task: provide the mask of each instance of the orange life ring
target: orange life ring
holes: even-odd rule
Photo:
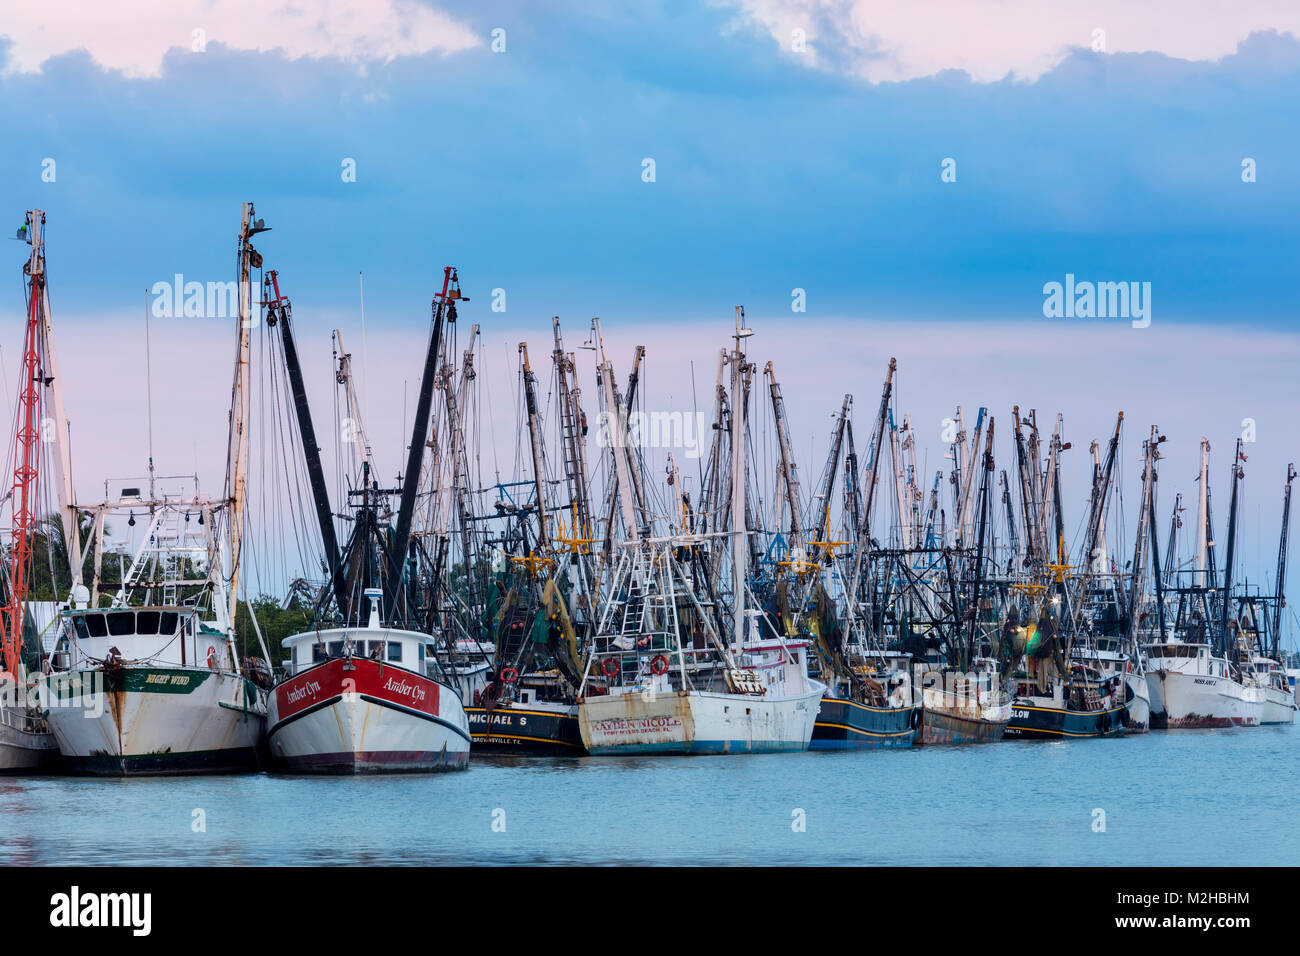
[[[601,665],[601,672],[608,678],[612,678],[619,673],[620,666],[618,661],[611,657],[606,659]]]
[[[206,661],[209,668],[214,670],[217,669],[217,655],[215,646],[210,645],[208,649],[207,657]]]
[[[667,659],[664,655],[658,655],[650,661],[650,669],[653,674],[657,675],[661,675],[667,672],[669,668],[669,663]]]
[[[500,676],[501,681],[506,685],[510,685],[516,682],[519,676],[518,671],[512,667],[506,667],[501,671]]]

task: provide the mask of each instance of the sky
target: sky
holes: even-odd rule
[[[860,419],[872,414],[889,356],[899,357],[901,395],[935,470],[941,418],[985,405],[1009,427],[1010,404],[1061,414],[1076,449],[1076,489],[1086,495],[1087,447],[1125,410],[1130,480],[1150,423],[1168,433],[1166,473],[1189,496],[1200,436],[1211,438],[1224,502],[1230,449],[1248,417],[1257,423],[1246,471],[1261,567],[1270,566],[1285,465],[1299,457],[1296,397],[1300,175],[1300,7],[1292,2],[1116,2],[784,0],[547,3],[282,0],[126,0],[110,5],[50,0],[0,8],[0,211],[16,229],[29,207],[47,211],[50,282],[81,497],[96,498],[106,476],[140,473],[144,451],[144,313],[156,282],[232,280],[240,203],[251,200],[273,230],[257,242],[291,294],[317,401],[329,402],[329,330],[339,327],[360,352],[359,274],[364,273],[366,403],[381,456],[396,470],[433,292],[443,265],[455,264],[506,394],[522,337],[549,353],[550,316],[560,314],[575,345],[598,314],[617,357],[646,344],[648,373],[668,404],[685,402],[691,367],[707,389],[736,304],[745,304],[754,358],[777,364],[806,471],[819,472],[832,410],[852,391]],[[234,329],[222,318],[152,318],[150,332],[156,456],[165,469],[199,472],[212,492],[222,481]],[[1045,285],[1075,281],[1138,283],[1150,321],[1044,315]],[[13,281],[0,303],[0,342],[8,396],[17,370],[24,246],[7,249]]]

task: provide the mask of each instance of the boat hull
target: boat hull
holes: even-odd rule
[[[1145,678],[1149,701],[1149,728],[1153,730],[1160,729],[1168,729],[1168,716],[1165,710],[1163,696],[1163,682],[1148,671]]]
[[[1261,712],[1261,725],[1277,725],[1294,723],[1295,709],[1295,702],[1294,695],[1273,687],[1264,687],[1264,700]]]
[[[1125,732],[1131,734],[1148,732],[1152,725],[1152,704],[1148,682],[1144,673],[1132,672],[1125,675],[1129,694]]]
[[[653,694],[635,692],[587,697],[579,701],[579,722],[584,745],[592,756],[647,754],[716,754],[794,752],[808,750],[824,685],[811,681],[812,688],[807,693],[778,698],[754,695],[738,695],[700,691],[678,691]]]
[[[57,769],[61,761],[57,742],[49,729],[35,730],[28,728],[29,720],[25,708],[4,706],[4,714],[0,716],[0,773],[39,772]]]
[[[464,708],[472,739],[471,751],[491,755],[550,756],[580,756],[586,754],[579,724],[577,704],[538,709],[537,705],[501,706],[490,709],[478,705]]]
[[[295,675],[275,687],[269,701],[269,746],[278,769],[299,773],[344,774],[452,771],[467,769],[471,739],[468,724],[459,696],[447,686],[416,673],[375,660],[358,658],[350,660],[332,659]]]
[[[1101,738],[1122,736],[1125,732],[1126,706],[1117,706],[1094,711],[1080,711],[1050,706],[1022,698],[1012,702],[1011,719],[1005,731],[1005,738],[1012,739]]]
[[[996,742],[1002,739],[1010,720],[1009,716],[990,719],[927,706],[923,709],[922,732],[919,742],[928,745],[973,744]]]
[[[809,750],[857,750],[890,747],[910,747],[917,735],[922,722],[921,709],[915,706],[892,708],[873,707],[841,698],[823,695],[809,746]]]
[[[1158,695],[1163,703],[1167,729],[1188,729],[1259,726],[1262,717],[1264,698],[1262,689],[1242,684],[1229,678],[1188,672],[1158,670],[1148,672],[1148,680],[1159,687]]]
[[[264,735],[266,717],[262,692],[238,675],[200,668],[127,667],[110,671],[76,671],[55,673],[42,679],[48,708],[47,720],[62,756],[62,767],[69,773],[112,776],[255,772],[260,769],[258,746]]]

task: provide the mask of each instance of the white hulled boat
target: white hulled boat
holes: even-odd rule
[[[807,675],[807,642],[760,636],[761,613],[749,611],[749,638],[735,651],[722,644],[668,547],[632,551],[621,569],[625,587],[608,598],[605,630],[596,637],[578,700],[578,721],[584,745],[593,756],[640,753],[769,753],[808,749],[825,685]],[[681,635],[694,635],[694,640],[681,640]]]
[[[1173,729],[1243,726],[1259,726],[1263,717],[1264,691],[1245,677],[1231,661],[1214,654],[1208,643],[1188,643],[1174,638],[1166,642],[1148,645],[1144,648],[1148,661],[1147,679],[1151,692],[1151,707],[1165,713],[1168,728]]]
[[[1249,679],[1262,690],[1264,698],[1260,723],[1266,725],[1289,724],[1294,722],[1296,703],[1294,691],[1285,671],[1277,661],[1265,657],[1253,656],[1250,663]]]
[[[757,753],[807,750],[825,686],[807,676],[807,642],[782,640],[774,634],[764,639],[759,630],[764,618],[758,611],[748,611],[748,639],[734,650],[722,644],[667,544],[657,547],[632,545],[616,578],[625,582],[608,597],[603,632],[596,637],[579,698],[578,714],[583,743],[591,755]]]
[[[456,689],[426,673],[426,661],[432,661],[435,639],[426,634],[381,626],[379,606],[382,590],[368,589],[365,596],[372,602],[366,627],[324,629],[290,636],[282,642],[291,652],[291,675],[275,687],[269,703],[269,740],[272,756],[292,772],[317,773],[426,772],[466,769],[470,744],[469,724]]]
[[[740,344],[753,333],[742,327],[743,308],[736,307],[735,347],[724,357],[731,369],[729,530],[720,535],[671,534],[657,539],[648,535],[633,490],[638,464],[629,445],[626,420],[618,414],[609,417],[612,456],[624,539],[617,543],[615,566],[603,592],[596,632],[588,652],[578,698],[578,720],[583,743],[591,755],[654,753],[756,753],[807,750],[826,685],[808,676],[808,642],[785,640],[752,602],[747,579],[748,524],[745,511],[746,483],[744,416],[748,363]],[[730,550],[730,632],[724,640],[716,607],[704,605],[677,554],[699,556],[710,545]],[[607,409],[621,408],[611,366],[603,354],[599,370]]]
[[[266,692],[252,679],[239,673],[232,658],[233,644],[222,630],[203,622],[196,607],[157,605],[144,607],[76,608],[62,612],[63,640],[54,657],[57,669],[42,680],[49,721],[67,769],[75,773],[117,775],[255,771],[260,767],[257,748],[266,727]]]

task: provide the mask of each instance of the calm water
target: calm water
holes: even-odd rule
[[[317,778],[268,776],[113,780],[38,777],[0,779],[1,862],[7,864],[436,864],[440,863],[901,864],[1147,864],[1294,865],[1300,857],[1296,786],[1300,728],[1288,726],[1247,730],[1160,732],[1118,740],[1003,743],[977,747],[739,757],[595,759],[475,759],[467,773],[419,777]],[[1093,808],[1105,810],[1106,833],[1093,832]],[[207,832],[193,832],[194,810],[203,810]],[[792,829],[796,808],[805,812],[806,831]]]

